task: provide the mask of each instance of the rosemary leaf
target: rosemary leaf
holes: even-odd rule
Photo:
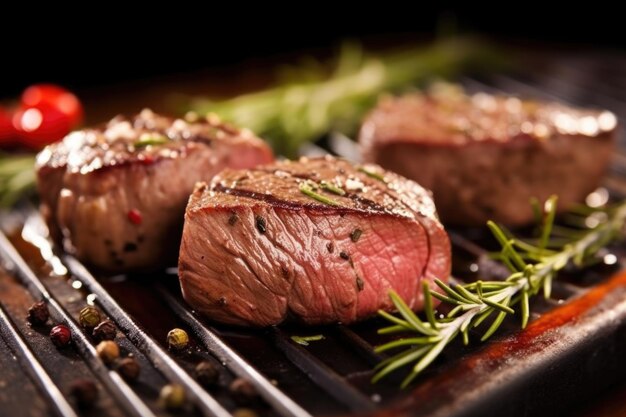
[[[485,311],[476,317],[473,324],[473,327],[477,327],[481,325],[494,311],[494,309],[492,308],[487,308],[489,309],[485,309]]]
[[[410,327],[411,326],[394,325],[378,329],[377,333],[381,335],[386,334],[391,334],[400,332],[404,332],[412,330]]]
[[[321,334],[317,335],[307,336],[291,336],[291,338],[294,342],[304,346],[308,346],[310,341],[316,341],[323,340],[325,337]]]
[[[430,293],[433,297],[438,299],[449,304],[459,304],[461,303],[457,300],[442,294],[435,291],[431,291]]]
[[[446,340],[443,340],[434,345],[427,354],[422,357],[415,366],[410,374],[405,378],[401,384],[401,387],[404,388],[422,371],[433,362],[445,347],[449,343],[450,339]],[[453,335],[456,336],[456,334]]]
[[[164,136],[156,135],[150,135],[148,136],[140,137],[133,145],[138,148],[146,147],[152,145],[160,145],[164,144],[168,142],[168,138]]]
[[[507,314],[507,312],[503,311],[501,311],[496,318],[485,334],[481,337],[481,341],[483,341],[483,342],[493,335],[498,328],[499,328]]]
[[[429,336],[436,336],[437,334],[436,330],[432,329],[419,319],[416,314],[412,311],[395,291],[390,290],[389,295],[392,301],[399,312],[408,323],[416,329],[422,333]]]
[[[358,168],[358,171],[362,172],[368,176],[384,183],[388,183],[387,182],[385,178],[382,174],[376,172],[366,167],[362,166]]]
[[[469,328],[467,327],[463,329],[462,334],[463,339],[463,343],[466,347],[469,343],[469,336],[468,331],[469,333]]]
[[[404,353],[397,355],[381,370],[372,378],[373,384],[389,373],[403,366],[415,361],[426,355],[429,351],[430,346],[426,346],[421,348],[409,350],[408,354]]]
[[[377,353],[381,353],[393,349],[404,346],[420,345],[425,344],[429,344],[434,342],[438,342],[441,338],[425,337],[416,337],[414,338],[404,338],[387,343],[383,345],[378,346],[373,350]]]
[[[456,300],[462,303],[467,301],[449,286],[442,281],[438,279],[435,279],[435,283],[451,298]]]
[[[340,204],[336,200],[329,198],[314,191],[310,185],[303,181],[299,186],[299,190],[304,194],[322,203],[333,206],[337,206]]]
[[[428,321],[433,329],[438,329],[439,326],[436,320],[432,297],[428,282],[425,280],[422,284],[422,288],[424,299],[424,310],[426,314]]]
[[[606,245],[621,237],[626,223],[626,200],[615,206],[603,208],[596,226],[583,230],[553,226],[557,198],[552,196],[544,206],[543,220],[539,232],[539,242],[536,246],[515,237],[508,231],[492,222],[487,223],[502,250],[495,257],[512,271],[504,281],[478,281],[471,283],[451,286],[435,278],[435,283],[443,293],[431,290],[426,282],[423,283],[424,305],[427,322],[422,322],[395,293],[391,292],[390,297],[403,319],[381,311],[381,316],[395,324],[379,333],[403,332],[411,334],[407,339],[398,339],[382,346],[383,350],[408,346],[408,349],[385,361],[373,380],[376,381],[394,370],[406,365],[412,365],[411,371],[401,384],[405,387],[438,357],[448,344],[460,333],[465,344],[470,342],[469,329],[479,327],[497,311],[496,316],[482,336],[481,341],[487,340],[498,330],[507,316],[515,312],[513,307],[519,304],[522,328],[527,327],[530,316],[530,298],[542,291],[545,298],[550,296],[553,280],[558,277],[558,272],[570,264],[580,267],[588,265]],[[453,306],[446,317],[436,317],[433,303],[427,300],[432,297]],[[590,215],[601,213],[595,209]]]
[[[479,296],[474,296],[471,292],[465,289],[462,285],[458,284],[454,287],[454,288],[458,294],[459,294],[469,302],[472,303],[480,304],[481,300]]]
[[[546,202],[546,210],[547,214],[545,218],[539,246],[540,250],[543,251],[547,247],[550,237],[556,213],[556,209],[558,198],[553,195]]]
[[[415,329],[408,323],[408,322],[390,314],[382,310],[378,310],[378,314],[389,321],[396,323],[397,326],[400,326],[406,329],[413,330]]]
[[[527,326],[530,315],[529,299],[529,295],[528,290],[524,289],[523,291],[522,289],[521,307],[522,321],[521,326],[523,329]]]
[[[343,189],[334,184],[330,182],[324,180],[320,182],[320,187],[333,193],[342,196],[344,196],[346,193]]]
[[[481,301],[485,304],[498,310],[502,312],[510,314],[514,314],[515,312],[513,309],[504,304],[501,304],[497,302],[493,301],[488,298],[483,298]]]

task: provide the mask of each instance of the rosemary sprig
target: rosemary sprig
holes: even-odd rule
[[[513,307],[519,306],[522,328],[526,327],[530,316],[529,299],[541,291],[546,298],[550,296],[553,281],[558,272],[571,263],[581,268],[602,248],[620,236],[626,222],[626,202],[604,209],[606,216],[594,227],[583,231],[561,227],[560,233],[567,229],[572,237],[558,247],[549,247],[556,207],[556,197],[551,197],[546,204],[538,246],[512,236],[509,232],[492,222],[488,222],[488,226],[502,248],[495,256],[508,267],[511,273],[505,281],[479,281],[467,284],[447,284],[435,279],[436,288],[430,288],[427,282],[423,283],[426,322],[419,318],[394,291],[389,292],[391,299],[399,313],[399,317],[380,311],[380,315],[390,321],[391,325],[379,330],[380,334],[399,333],[411,333],[415,335],[385,344],[376,348],[379,353],[401,347],[405,349],[379,364],[373,383],[399,368],[411,365],[411,370],[402,383],[402,388],[406,386],[438,357],[441,352],[460,334],[465,344],[469,344],[469,330],[482,325],[489,318],[493,319],[481,337],[481,341],[485,341],[499,328],[506,316],[515,312]],[[446,316],[438,318],[432,304],[433,297],[454,307]]]
[[[354,133],[364,113],[376,103],[380,94],[410,88],[436,77],[451,77],[478,61],[483,66],[502,66],[502,54],[496,54],[492,48],[470,39],[455,38],[440,41],[430,46],[410,49],[378,56],[367,54],[357,44],[344,44],[334,66],[308,59],[309,64],[296,68],[290,68],[288,80],[280,82],[276,87],[220,101],[203,98],[192,99],[183,109],[200,114],[215,113],[222,118],[238,125],[247,127],[269,141],[276,152],[289,157],[296,157],[302,144],[316,139],[333,130],[349,135]]]
[[[13,154],[9,155],[0,153],[0,207],[9,207],[16,203],[23,196],[33,191],[35,183],[35,174],[34,169],[35,159],[34,155],[24,154]]]
[[[277,154],[295,158],[302,145],[334,130],[349,134],[354,133],[364,113],[375,104],[380,94],[410,88],[430,79],[453,76],[475,63],[480,63],[480,68],[501,66],[508,61],[490,47],[470,39],[456,38],[441,41],[432,45],[379,56],[365,54],[361,47],[351,44],[345,44],[334,66],[318,63],[292,68],[290,78],[279,80],[278,86],[220,101],[213,101],[203,98],[187,100],[178,110],[191,111],[201,114],[212,112],[226,120],[247,128],[268,139]],[[17,161],[15,165],[0,169],[0,206],[11,205],[27,192],[34,188],[34,157],[0,156],[0,164]],[[159,145],[161,140],[138,142],[135,146]]]

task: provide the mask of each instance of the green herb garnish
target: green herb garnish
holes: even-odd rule
[[[307,181],[300,183],[299,188],[302,193],[322,203],[334,206],[338,206],[340,204],[335,200],[327,197],[316,192],[313,187],[314,185],[311,184],[311,181]]]
[[[381,174],[374,171],[366,167],[362,166],[358,168],[358,171],[363,173],[370,177],[380,181],[384,183],[388,183],[385,177]]]
[[[22,197],[30,193],[34,190],[35,182],[35,170],[34,172],[35,158],[33,155],[15,154],[6,154],[0,153],[0,207],[8,207],[16,203]]]
[[[346,193],[343,189],[334,184],[333,183],[322,180],[320,183],[320,187],[335,194],[342,196],[344,196]]]
[[[211,112],[239,126],[245,126],[269,141],[276,153],[295,158],[302,145],[335,130],[350,136],[355,132],[364,114],[375,104],[382,93],[393,92],[413,87],[434,77],[451,77],[478,61],[484,66],[498,67],[509,59],[504,59],[490,47],[470,39],[455,38],[443,40],[428,46],[409,49],[376,56],[366,53],[359,45],[345,43],[334,63],[324,63],[308,58],[308,65],[286,68],[281,82],[275,87],[225,100],[219,101],[202,98],[191,100],[184,110],[204,115]]]
[[[334,62],[326,63],[317,62],[309,58],[306,65],[290,68],[274,87],[220,101],[214,101],[204,98],[192,99],[180,109],[182,113],[190,111],[203,115],[213,112],[225,120],[250,129],[268,140],[277,154],[295,158],[302,145],[334,130],[350,135],[355,132],[363,116],[377,101],[380,94],[413,88],[423,82],[438,77],[450,77],[480,61],[482,67],[499,67],[510,60],[488,45],[469,39],[456,38],[439,41],[434,44],[376,56],[368,54],[358,45],[346,44]],[[0,206],[9,206],[35,188],[34,156],[26,157],[0,154],[0,164],[11,163],[9,167],[0,170]],[[161,139],[154,141],[138,141],[135,146],[159,145],[164,143]]]
[[[558,272],[571,263],[578,267],[583,267],[597,256],[599,250],[619,237],[626,223],[626,202],[604,209],[606,217],[593,228],[581,230],[568,227],[558,227],[558,234],[554,232],[553,224],[556,207],[556,196],[548,200],[537,246],[515,237],[501,227],[492,222],[487,222],[490,229],[502,248],[495,256],[512,272],[504,281],[480,281],[459,285],[448,285],[439,280],[435,281],[437,288],[430,288],[427,282],[423,283],[425,321],[420,319],[394,291],[389,292],[391,299],[399,313],[399,317],[379,310],[380,315],[390,321],[391,325],[378,330],[380,334],[401,333],[414,333],[411,337],[395,340],[376,348],[377,353],[400,348],[404,349],[377,365],[377,372],[372,381],[376,382],[393,371],[406,366],[411,366],[411,371],[402,383],[402,388],[406,386],[438,357],[448,344],[460,334],[465,344],[469,344],[469,329],[478,327],[490,317],[495,317],[481,337],[481,341],[488,339],[500,326],[506,316],[514,313],[513,307],[518,306],[521,312],[521,328],[526,327],[530,316],[529,299],[541,291],[547,299],[550,295],[552,284]],[[454,307],[447,316],[442,318],[437,315],[432,303],[433,297]]]
[[[164,144],[168,142],[168,138],[164,136],[160,136],[156,135],[154,136],[148,136],[140,137],[134,144],[135,147],[144,147],[152,145],[160,145]]]
[[[322,340],[326,338],[321,334],[317,335],[307,336],[291,336],[291,338],[294,342],[304,346],[308,346],[309,342]]]

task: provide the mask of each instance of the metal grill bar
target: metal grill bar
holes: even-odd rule
[[[53,381],[31,351],[20,335],[2,306],[0,306],[0,334],[14,354],[19,362],[21,366],[38,388],[49,400],[56,414],[62,417],[77,417],[77,415]]]
[[[96,295],[99,303],[130,339],[167,378],[186,386],[189,394],[205,415],[229,416],[228,412],[222,408],[208,395],[209,401],[204,397],[205,391],[149,336],[143,331],[111,297],[80,262],[69,256],[64,256],[63,261],[83,285]],[[271,383],[225,343],[214,329],[205,325],[192,314],[178,298],[174,297],[165,287],[159,286],[156,291],[165,299],[176,316],[190,326],[209,352],[226,364],[235,374],[246,378],[255,385],[261,396],[282,416],[311,417],[308,413]],[[292,342],[282,330],[274,328],[271,334],[279,350],[298,368],[310,377],[312,381],[339,401],[357,412],[369,412],[376,408],[375,404],[345,378],[333,371],[308,350]],[[472,79],[467,79],[463,82],[471,89],[494,92],[498,92],[500,87],[506,88],[508,92],[520,92],[557,101],[570,101],[574,96],[569,96],[565,88],[554,89],[549,92],[541,89],[541,84],[552,85],[545,77],[537,80],[539,84],[504,76],[495,76],[488,79],[491,85]],[[377,363],[381,358],[368,342],[347,327],[339,325],[333,329],[339,338],[349,343],[350,348],[372,363]],[[619,169],[607,178],[606,183],[613,196],[626,196],[626,182],[620,174],[626,173],[626,155],[618,154],[616,158]],[[35,277],[31,283],[21,275],[23,270],[35,276],[25,264],[13,266],[32,294],[41,294],[62,311],[56,315],[71,324],[73,319],[58,315],[65,312],[46,291],[44,285]],[[462,249],[471,255],[482,256],[487,251],[473,240],[476,236],[452,231],[450,235],[454,246]],[[330,139],[328,145],[333,152],[357,161],[359,154],[357,145],[347,138],[339,136]],[[585,291],[574,285],[555,282],[555,290],[559,290],[567,296],[575,296]],[[322,149],[314,145],[303,150],[308,154],[319,154]],[[0,241],[0,255],[6,256],[5,244]],[[556,300],[547,300],[546,304],[557,305]],[[76,338],[83,335],[72,328]],[[25,345],[18,348],[27,352],[29,348]],[[113,372],[109,379],[120,378]],[[0,315],[0,331],[4,320]],[[38,283],[42,288],[30,288]],[[568,84],[566,79],[560,85]],[[106,373],[106,368],[98,372]],[[194,383],[200,391],[195,391]],[[87,353],[93,354],[85,347]],[[14,249],[8,242],[9,248]]]
[[[288,417],[310,417],[311,415],[277,388],[220,339],[214,331],[204,325],[179,301],[161,286],[157,286],[157,290],[178,317],[190,326],[203,344],[210,352],[237,375],[246,378],[254,385],[258,392],[280,415]]]
[[[469,253],[477,257],[479,257],[488,253],[488,251],[455,231],[448,230],[451,242],[455,245]]]
[[[534,74],[533,78],[540,83],[544,85],[549,85],[551,91],[557,91],[561,95],[567,98],[569,102],[579,101],[581,100],[572,100],[576,97],[584,96],[587,105],[607,107],[618,113],[624,114],[626,108],[626,104],[623,100],[614,98],[598,92],[594,89],[587,87],[583,87],[577,82],[571,79],[561,77],[557,78],[555,76],[546,74]],[[527,82],[517,80],[507,76],[502,75],[497,77],[504,82],[509,81],[516,81],[528,85]],[[575,94],[570,96],[562,93],[563,90],[568,90]]]
[[[374,350],[373,346],[356,333],[349,328],[343,325],[338,325],[336,328],[339,336],[342,340],[346,341],[361,354],[361,356],[369,362],[373,366],[379,363],[387,357],[386,355],[378,353]]]
[[[108,369],[99,359],[95,350],[71,316],[49,293],[43,284],[36,276],[7,238],[4,233],[0,231],[0,255],[7,261],[8,267],[22,282],[33,297],[47,302],[52,317],[58,322],[62,322],[70,328],[72,335],[72,339],[79,353],[94,373],[114,397],[129,414],[138,417],[155,416],[153,412],[142,402],[117,372]]]
[[[370,399],[351,385],[347,383],[342,377],[306,350],[300,346],[295,345],[285,333],[280,329],[275,327],[271,330],[277,347],[286,355],[295,366],[308,375],[311,380],[333,397],[347,406],[353,411],[358,412],[367,412],[375,410],[376,407]]]
[[[96,300],[136,347],[141,351],[160,372],[170,380],[183,386],[191,400],[198,406],[203,415],[217,417],[229,417],[230,413],[224,408],[210,395],[161,348],[151,337],[147,335],[96,280],[93,276],[80,262],[70,255],[64,255],[63,261],[74,277],[80,281],[89,291],[96,295]]]

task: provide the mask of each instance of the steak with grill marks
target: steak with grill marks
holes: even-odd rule
[[[615,139],[616,118],[611,112],[570,108],[562,104],[524,101],[517,98],[480,93],[470,96],[454,88],[442,88],[425,93],[385,99],[366,118],[361,129],[359,139],[364,158],[416,181],[433,191],[435,202],[444,224],[483,225],[489,219],[509,225],[522,225],[532,221],[531,197],[543,202],[553,194],[559,195],[559,210],[563,211],[584,200],[586,195],[598,187],[609,164]]]
[[[285,161],[248,170],[227,169],[213,179],[210,185],[199,184],[190,199],[186,212],[179,261],[179,277],[184,298],[195,309],[216,321],[240,325],[269,326],[291,319],[310,324],[358,321],[374,315],[378,309],[393,310],[387,291],[394,288],[412,309],[421,309],[423,302],[421,280],[447,279],[450,272],[450,246],[448,237],[438,219],[430,193],[416,183],[372,165],[357,167],[344,160],[324,157],[295,162]]]
[[[145,110],[133,118],[117,117],[101,128],[73,132],[61,142],[48,146],[37,157],[37,179],[42,211],[55,238],[82,261],[109,271],[148,270],[175,264],[183,223],[185,206],[196,181],[209,180],[225,167],[245,168],[273,161],[270,147],[250,132],[227,125],[214,118],[193,122],[180,119],[174,120]]]

